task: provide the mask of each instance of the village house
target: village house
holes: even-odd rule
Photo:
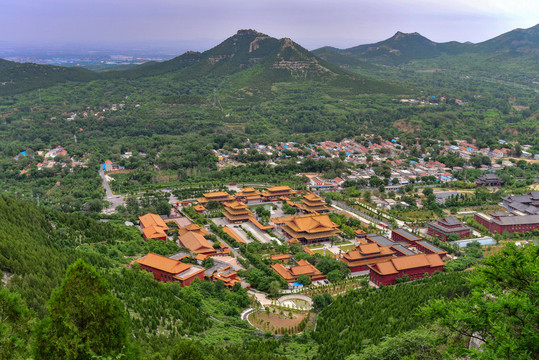
[[[140,264],[140,268],[149,272],[152,272],[155,279],[162,282],[179,282],[181,286],[188,286],[197,278],[203,281],[204,277],[204,268],[196,265],[184,263],[180,261],[168,258],[167,257],[152,253],[148,253],[146,256],[135,261],[136,263]]]
[[[443,272],[444,263],[438,254],[431,254],[427,255],[423,254],[417,254],[417,255],[397,257],[385,262],[369,265],[370,273],[370,280],[375,284],[379,286],[390,285],[396,283],[396,279],[406,275],[411,279],[423,278],[425,274],[432,275],[434,272],[439,271]]]

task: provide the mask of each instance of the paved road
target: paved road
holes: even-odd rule
[[[337,207],[350,213],[353,213],[358,216],[368,220],[372,223],[376,224],[378,225],[382,223],[386,225],[386,228],[391,228],[391,225],[386,222],[375,219],[357,209],[351,207],[341,202],[337,201],[333,201],[333,207]]]
[[[114,213],[116,212],[115,208],[120,205],[123,205],[124,201],[124,196],[122,195],[114,195],[111,190],[107,180],[103,169],[101,168],[100,167],[99,174],[101,177],[103,182],[103,186],[106,192],[106,199],[104,199],[110,203],[109,208],[103,209],[103,213],[110,214],[110,213]]]
[[[99,170],[99,175],[101,176],[103,183],[103,185],[106,191],[106,194],[107,198],[111,198],[114,197],[107,180],[103,169],[101,167]]]

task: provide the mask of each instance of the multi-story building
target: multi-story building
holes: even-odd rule
[[[313,193],[309,193],[302,198],[300,203],[295,206],[308,213],[320,213],[327,212],[329,209],[326,204],[325,199]]]
[[[494,174],[484,174],[479,177],[476,181],[476,185],[480,187],[483,186],[495,186],[499,187],[503,185],[505,183],[504,182],[498,175]]]
[[[235,195],[237,201],[240,201],[246,203],[252,203],[261,202],[262,200],[262,193],[252,187],[247,187],[242,189],[238,192]]]
[[[273,187],[267,188],[267,191],[262,193],[263,198],[268,201],[272,201],[277,200],[281,197],[285,197],[293,195],[295,195],[295,191],[293,190],[288,186],[275,186]]]
[[[231,223],[239,223],[247,221],[253,216],[253,213],[248,209],[247,205],[241,202],[235,201],[233,202],[228,202],[224,203],[224,207],[223,214]]]
[[[307,214],[305,215],[301,215],[277,218],[271,219],[275,224],[279,225],[285,236],[293,242],[297,241],[308,244],[309,243],[314,243],[328,240],[332,237],[336,236],[339,232],[337,224],[333,223],[327,214]]]
[[[354,249],[346,253],[342,254],[339,260],[347,265],[351,272],[356,272],[368,270],[368,265],[372,265],[376,263],[387,261],[393,257],[395,253],[390,247],[384,246],[380,246],[375,243],[370,243],[368,244],[363,244],[359,245]]]
[[[204,205],[205,204],[210,201],[216,201],[220,203],[221,204],[225,202],[234,201],[234,197],[228,193],[224,191],[221,191],[217,192],[204,193],[202,197],[197,199],[198,202]]]
[[[427,224],[427,235],[438,238],[443,241],[447,241],[449,237],[453,234],[458,235],[461,239],[468,238],[471,234],[471,228],[465,225],[453,216],[452,216],[434,221]]]

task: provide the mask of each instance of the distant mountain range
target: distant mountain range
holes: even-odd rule
[[[449,64],[480,69],[494,65],[502,69],[511,71],[516,67],[533,76],[537,71],[539,48],[539,25],[527,29],[517,29],[478,44],[454,42],[436,43],[417,33],[407,33],[398,32],[390,38],[380,42],[343,49],[324,47],[311,52],[287,38],[277,39],[253,30],[241,30],[215,47],[204,52],[189,52],[164,62],[150,62],[131,69],[98,73],[86,69],[12,62],[0,59],[0,95],[7,95],[50,86],[67,81],[84,82],[102,79],[136,79],[157,76],[171,76],[175,82],[206,77],[230,77],[236,86],[265,87],[277,82],[298,82],[313,81],[351,89],[360,93],[399,93],[405,90],[401,87],[359,76],[343,68],[373,69],[380,65],[399,65],[412,62],[442,59]]]
[[[465,54],[476,54],[479,61],[489,58],[533,57],[537,58],[539,54],[539,25],[527,29],[516,29],[486,41],[477,44],[469,43],[452,42],[438,43],[432,41],[418,33],[406,33],[398,32],[388,39],[372,44],[361,45],[345,49],[339,49],[332,47],[325,47],[312,51],[316,55],[341,66],[360,67],[366,64],[398,65],[417,60],[431,59],[443,56],[455,56]]]
[[[67,81],[88,81],[100,79],[136,79],[157,76],[171,76],[176,81],[195,79],[203,77],[230,77],[239,86],[262,87],[278,82],[297,82],[312,81],[335,84],[367,93],[378,92],[391,93],[402,92],[403,88],[361,77],[316,56],[289,38],[277,39],[253,30],[241,30],[215,47],[204,52],[188,52],[165,62],[149,62],[132,69],[97,73],[82,69],[43,65],[14,63],[3,60],[0,64],[0,95],[12,92],[20,92]]]

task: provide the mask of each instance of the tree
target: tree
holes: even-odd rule
[[[18,293],[12,293],[3,287],[0,291],[0,359],[11,359],[26,358],[25,354],[28,349],[28,344],[30,328],[30,320],[29,311]]]
[[[209,258],[203,260],[202,263],[202,267],[206,268],[206,269],[210,268],[215,265],[215,260],[214,262],[213,258],[209,257]]]
[[[339,271],[340,270],[334,270],[330,271],[327,275],[327,279],[331,282],[333,283],[338,281],[341,280],[341,275]]]
[[[297,280],[299,283],[307,286],[311,284],[312,282],[310,277],[306,275],[302,274],[304,275],[300,275]]]
[[[275,280],[270,283],[268,291],[272,297],[276,297],[280,294],[281,286],[280,282],[276,280]]]
[[[449,234],[448,240],[449,242],[461,240],[459,239],[461,238],[459,234],[451,234],[450,236]]]
[[[533,244],[519,249],[512,242],[498,253],[487,258],[483,262],[471,276],[470,283],[472,291],[470,296],[449,301],[445,300],[438,300],[430,304],[425,311],[429,317],[456,334],[474,339],[481,345],[479,349],[468,349],[467,344],[460,343],[449,349],[450,353],[470,356],[475,359],[539,359],[539,334],[538,329],[539,309],[537,302],[539,291],[539,284],[537,275],[539,271],[539,247]]]
[[[199,346],[192,342],[194,341],[186,340],[182,340],[177,343],[172,352],[171,357],[172,360],[202,360],[205,358]]]
[[[206,207],[209,210],[215,210],[219,208],[219,202],[214,200],[211,200],[207,202]]]
[[[324,309],[327,305],[326,300],[322,294],[316,294],[312,297],[313,307],[314,311],[319,312]]]
[[[112,295],[106,282],[97,272],[94,267],[88,265],[79,259],[67,269],[66,276],[61,285],[53,292],[47,306],[50,315],[39,324],[36,335],[35,354],[36,359],[88,359],[95,355],[100,356],[117,356],[129,351],[127,316],[120,302]]]
[[[423,194],[425,197],[429,197],[428,196],[433,194],[433,189],[431,188],[426,188],[424,189],[423,190]]]

